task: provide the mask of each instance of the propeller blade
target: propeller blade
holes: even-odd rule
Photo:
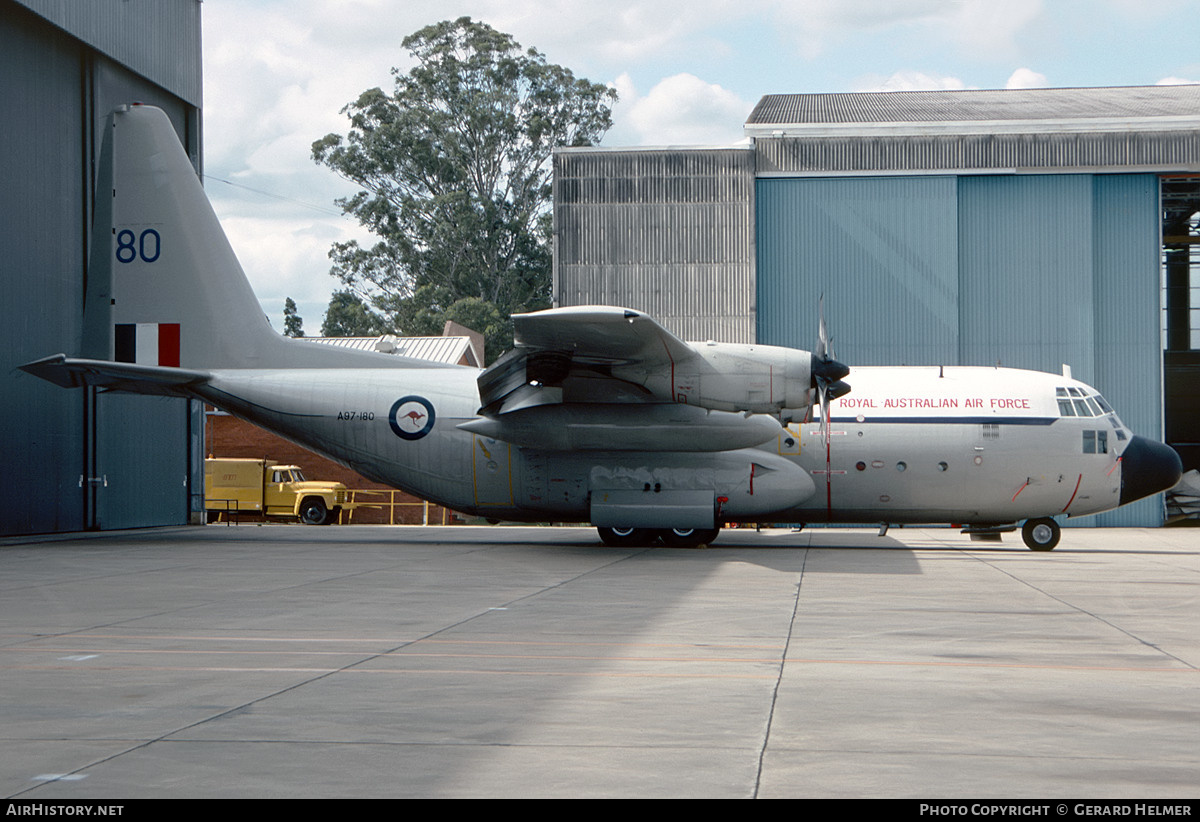
[[[828,348],[829,340],[823,305],[823,293],[819,299],[819,314],[818,345],[814,355],[817,359],[824,360],[829,358]]]
[[[828,453],[828,449],[830,438],[830,393],[828,389],[828,385],[822,382],[818,388],[822,419],[821,424],[822,433]]]

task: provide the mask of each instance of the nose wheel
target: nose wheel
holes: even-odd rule
[[[1037,518],[1028,520],[1022,526],[1022,538],[1029,549],[1035,551],[1051,551],[1058,545],[1061,533],[1060,527],[1052,518]]]

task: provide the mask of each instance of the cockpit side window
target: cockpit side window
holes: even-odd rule
[[[1085,430],[1083,433],[1083,453],[1088,454],[1105,454],[1108,452],[1107,441],[1107,432],[1103,430]]]

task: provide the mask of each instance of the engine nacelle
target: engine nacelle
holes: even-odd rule
[[[671,368],[668,373],[646,374],[644,380],[630,379],[643,384],[657,398],[714,410],[777,414],[785,409],[804,409],[812,403],[811,354],[806,351],[776,346],[709,342],[688,342],[697,356]],[[614,376],[629,377],[618,367],[613,369]]]

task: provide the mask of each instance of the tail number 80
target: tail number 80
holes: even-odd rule
[[[155,229],[145,229],[139,235],[128,229],[124,229],[117,234],[116,259],[122,263],[130,263],[139,258],[146,263],[153,263],[159,258],[161,249],[161,237]]]

